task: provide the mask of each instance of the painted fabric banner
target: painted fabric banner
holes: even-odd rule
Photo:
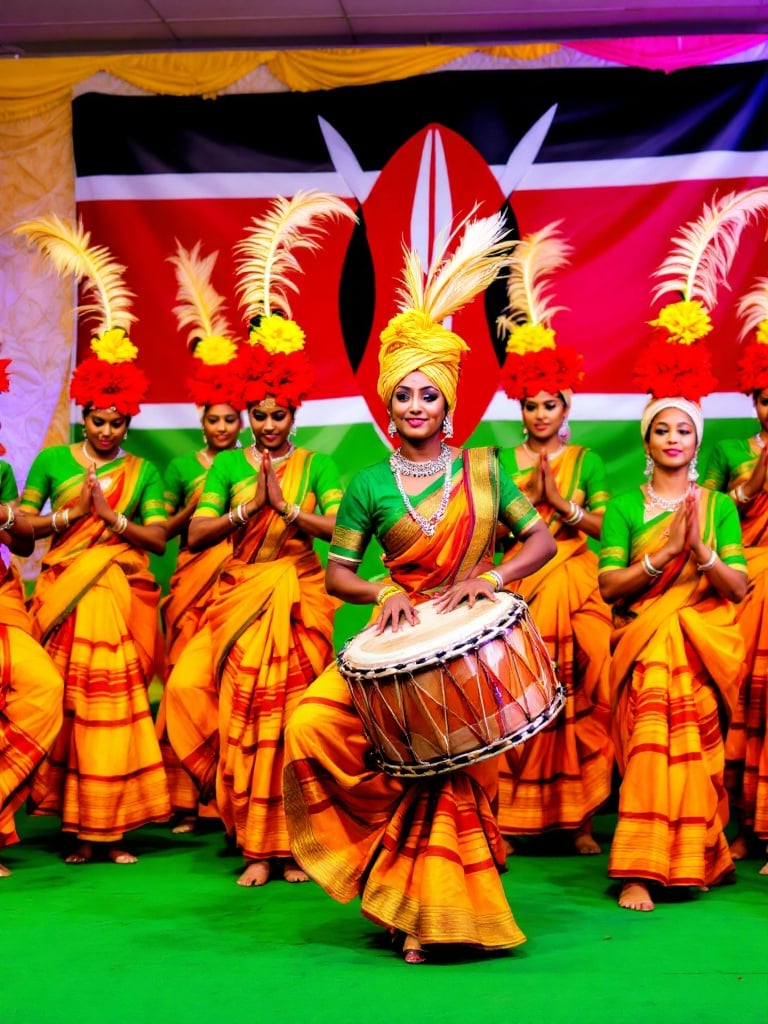
[[[438,229],[476,209],[481,216],[503,208],[521,236],[556,220],[575,251],[554,285],[556,339],[585,353],[585,377],[572,405],[573,440],[594,446],[606,460],[614,492],[638,479],[644,462],[637,424],[646,397],[634,391],[631,369],[640,348],[651,336],[653,277],[680,225],[698,216],[711,198],[768,182],[768,121],[764,115],[768,65],[760,62],[684,69],[670,74],[627,67],[438,72],[402,81],[318,92],[238,95],[215,98],[80,96],[72,103],[77,205],[86,226],[125,266],[138,320],[131,333],[152,388],[130,435],[161,467],[171,455],[199,444],[199,427],[184,384],[191,362],[173,313],[176,287],[169,255],[181,244],[219,251],[213,282],[228,299],[232,328],[246,337],[246,326],[237,306],[233,248],[273,197],[317,187],[346,197],[361,223],[331,229],[320,254],[305,259],[292,314],[306,331],[308,352],[317,367],[317,387],[298,415],[299,441],[335,456],[344,477],[387,454],[386,418],[375,390],[379,333],[394,312],[403,245],[416,246],[427,261]],[[519,441],[519,406],[498,391],[504,353],[494,326],[506,298],[502,285],[455,316],[453,326],[472,346],[463,374],[456,420],[458,442],[511,444]],[[713,316],[711,343],[719,390],[705,402],[705,450],[722,433],[749,431],[752,403],[734,391],[739,336],[735,302],[768,267],[764,224],[744,232],[729,283]],[[88,343],[87,325],[78,343]]]

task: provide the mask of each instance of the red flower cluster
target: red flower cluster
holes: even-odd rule
[[[768,387],[768,344],[752,341],[746,345],[738,362],[738,386],[740,391],[747,395],[751,395],[753,391]]]
[[[713,375],[709,350],[701,343],[688,345],[670,342],[665,334],[646,346],[636,364],[634,371],[634,379],[640,390],[650,393],[653,397],[670,396],[679,396],[697,403],[716,388],[717,380]]]
[[[262,345],[243,346],[239,355],[232,363],[233,373],[239,380],[239,398],[243,406],[261,403],[268,397],[273,398],[276,404],[285,408],[296,409],[310,392],[315,380],[315,374],[303,351],[270,354]]]
[[[140,404],[148,390],[148,381],[144,372],[131,362],[124,362],[112,364],[95,356],[90,356],[83,360],[74,370],[70,387],[70,397],[79,405],[83,407],[89,404],[98,409],[106,409],[113,408],[122,415],[132,416],[140,412]]]
[[[566,390],[575,390],[575,385],[583,379],[584,373],[582,368],[583,358],[582,354],[571,348],[559,346],[555,348],[546,348],[521,354],[509,353],[501,373],[501,383],[505,392],[510,398],[521,400],[526,397],[532,397],[540,391],[546,391],[553,394]]]
[[[244,407],[241,400],[242,382],[233,370],[234,360],[227,364],[207,365],[195,358],[196,364],[193,375],[186,380],[186,387],[195,406],[209,406],[217,404],[228,404],[239,411]]]
[[[0,359],[0,393],[6,393],[10,391],[10,377],[7,371],[11,361],[10,359]]]

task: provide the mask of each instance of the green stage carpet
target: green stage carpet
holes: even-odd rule
[[[192,836],[173,836],[166,825],[139,830],[127,845],[141,856],[137,865],[64,865],[57,819],[25,817],[16,817],[23,843],[4,852],[3,859],[14,873],[0,882],[3,942],[0,1024],[386,1024],[502,1024],[667,1024],[766,1024],[768,1020],[768,877],[757,873],[764,859],[740,862],[736,884],[657,905],[655,912],[643,914],[619,909],[606,873],[608,844],[615,819],[607,814],[594,822],[605,852],[598,857],[581,857],[529,840],[509,859],[504,882],[514,912],[529,941],[514,951],[483,957],[447,955],[429,966],[407,966],[393,955],[382,932],[360,916],[358,904],[337,905],[312,883],[292,886],[278,879],[257,890],[235,885],[242,860],[228,852],[222,832],[213,825]]]

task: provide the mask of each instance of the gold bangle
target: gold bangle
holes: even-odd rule
[[[385,584],[380,590],[376,599],[376,604],[381,606],[385,601],[391,597],[404,592],[402,588],[394,584]]]
[[[494,570],[490,570],[480,574],[477,578],[492,583],[496,592],[497,592],[503,589],[504,583],[500,574]]]

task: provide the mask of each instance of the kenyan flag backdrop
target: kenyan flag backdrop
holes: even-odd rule
[[[644,460],[637,421],[646,398],[633,388],[631,366],[650,334],[652,275],[663,259],[678,226],[700,215],[704,203],[719,195],[768,183],[767,71],[764,63],[691,68],[670,73],[624,68],[441,72],[391,83],[326,91],[199,98],[80,96],[73,103],[77,206],[86,226],[124,265],[138,320],[131,333],[151,383],[151,393],[131,428],[129,447],[153,459],[162,471],[170,456],[200,445],[200,427],[184,386],[191,362],[175,318],[176,284],[169,258],[177,243],[219,251],[213,284],[227,298],[232,330],[245,336],[246,328],[237,304],[233,248],[273,197],[315,187],[341,195],[359,215],[359,225],[331,226],[320,253],[304,258],[292,314],[307,333],[307,350],[317,369],[316,389],[298,413],[298,442],[334,455],[344,479],[389,452],[385,415],[375,389],[379,332],[393,313],[404,244],[417,247],[427,260],[437,230],[476,207],[480,216],[503,208],[520,236],[558,220],[575,253],[554,283],[556,339],[585,353],[585,377],[572,403],[572,439],[593,446],[605,459],[614,493],[639,480]],[[496,287],[454,317],[453,328],[472,345],[460,382],[456,441],[512,445],[520,440],[520,407],[498,390],[504,354],[493,327],[506,296]],[[752,403],[734,390],[739,338],[735,302],[768,268],[765,224],[745,230],[728,284],[722,291],[709,337],[719,389],[703,403],[707,420],[701,461],[717,437],[753,430]],[[368,612],[344,609],[336,623],[340,640],[355,631]],[[371,552],[362,571],[377,573],[377,552]],[[156,566],[165,581],[174,552]],[[89,339],[85,324],[77,343],[82,354]]]

